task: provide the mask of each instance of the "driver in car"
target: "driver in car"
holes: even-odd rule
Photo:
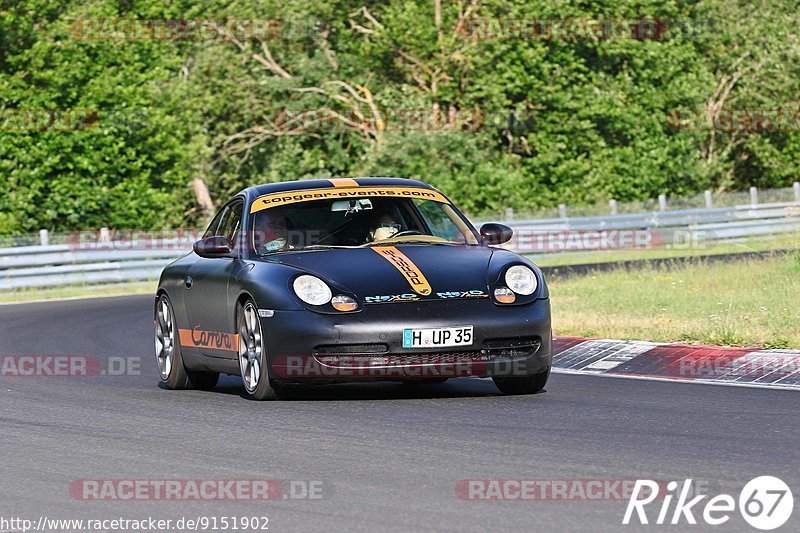
[[[369,231],[369,237],[367,242],[375,242],[388,239],[392,237],[399,232],[402,226],[394,220],[394,218],[387,214],[383,214],[379,218],[373,230]]]
[[[259,229],[258,240],[263,243],[262,248],[264,252],[272,252],[292,248],[288,243],[288,228],[286,218],[282,214],[276,213],[270,213],[267,211],[262,216],[259,222]]]

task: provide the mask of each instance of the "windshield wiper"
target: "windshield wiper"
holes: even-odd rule
[[[365,246],[369,247],[374,246],[390,246],[406,244],[418,244],[441,245],[458,245],[463,243],[459,243],[451,241],[439,241],[417,240],[410,239],[408,240],[400,240],[392,241],[389,239],[390,242],[383,242],[379,241],[365,244]]]
[[[328,245],[311,245],[307,246],[298,248],[283,248],[278,250],[265,252],[258,254],[261,256],[267,256],[275,254],[289,253],[306,251],[319,250],[341,248],[340,246]]]
[[[316,244],[318,245],[311,245],[298,248],[294,249],[293,251],[311,250],[318,249],[327,249],[340,248],[343,246],[331,245],[322,245]]]

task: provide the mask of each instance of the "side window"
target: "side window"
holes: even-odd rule
[[[229,238],[233,244],[234,248],[238,248],[239,244],[238,242],[242,223],[242,212],[243,206],[242,202],[236,202],[226,207],[223,214],[222,219],[216,233],[219,236],[225,236]]]
[[[446,212],[435,202],[428,200],[415,200],[415,203],[430,228],[433,235],[450,240],[459,237],[463,240],[463,236],[458,228],[448,216]]]
[[[217,229],[224,214],[227,210],[227,208],[223,208],[215,215],[202,237],[205,238],[217,235]]]

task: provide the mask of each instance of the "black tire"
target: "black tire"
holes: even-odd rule
[[[548,380],[550,372],[550,366],[544,371],[530,376],[518,377],[493,377],[492,379],[499,390],[506,395],[520,395],[533,394],[542,390],[545,386]]]
[[[252,300],[249,299],[237,305],[236,314],[237,333],[239,334],[239,365],[243,383],[246,391],[253,399],[261,401],[279,399],[279,389],[274,386],[269,376],[266,350],[264,349],[263,334],[258,316],[257,308]]]

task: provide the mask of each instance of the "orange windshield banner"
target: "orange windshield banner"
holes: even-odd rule
[[[450,204],[446,197],[437,191],[420,187],[374,186],[349,186],[344,183],[334,187],[289,191],[264,195],[252,201],[250,212],[254,213],[265,209],[307,201],[334,199],[378,197],[390,197],[429,200],[446,204]]]

